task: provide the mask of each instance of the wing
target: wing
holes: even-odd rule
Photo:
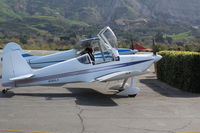
[[[124,79],[124,77],[128,77],[126,76],[131,77],[129,75],[132,73],[129,71],[121,71],[123,72],[118,72],[105,75],[96,79],[98,81],[102,82],[116,80],[120,79]]]
[[[137,76],[143,74],[145,74],[151,71],[149,69],[147,70],[140,72],[142,71],[124,71],[112,73],[102,76],[97,78],[96,81],[104,82],[109,81],[118,80],[128,78],[133,76]]]

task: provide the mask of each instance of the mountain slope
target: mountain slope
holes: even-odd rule
[[[146,11],[142,13],[147,17],[151,17],[154,18],[171,23],[179,22],[182,23],[186,23],[199,24],[200,20],[200,10],[199,5],[200,7],[200,1],[198,0],[141,0],[143,6],[146,10]]]
[[[103,26],[108,25],[115,29],[119,35],[125,33],[123,32],[129,31],[125,34],[133,34],[132,36],[138,35],[151,35],[155,33],[160,31],[165,32],[171,34],[175,32],[187,32],[191,26],[200,26],[200,0],[0,0],[0,37],[8,36],[8,37],[28,35],[30,36],[40,34],[47,34],[47,33],[58,36],[70,36],[70,33],[83,34],[90,36],[96,34],[98,30],[102,28]]]
[[[158,19],[156,20],[172,23],[179,22],[186,23],[199,24],[200,16],[200,7],[199,9],[200,1],[198,0],[139,0],[0,0],[0,22],[12,19],[23,19],[24,16],[51,16],[59,18],[64,18],[69,19],[75,21],[79,21],[84,22],[88,24],[111,24],[115,22],[115,20],[122,19],[126,19],[133,20],[139,18]]]

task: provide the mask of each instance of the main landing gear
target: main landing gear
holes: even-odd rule
[[[2,92],[4,94],[6,94],[7,93],[9,89],[3,89]]]
[[[116,94],[120,96],[124,96],[135,97],[137,95],[140,90],[139,88],[135,87],[135,82],[134,84],[135,80],[135,77],[131,77],[131,80],[130,87],[126,87],[126,83],[128,79],[125,79],[121,87],[121,91],[118,93]]]

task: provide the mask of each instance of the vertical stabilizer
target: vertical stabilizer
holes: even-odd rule
[[[25,54],[25,53],[21,47],[21,46],[14,42],[9,42],[11,43],[7,43],[3,50],[3,54],[9,53],[9,52],[18,50],[18,52],[19,50],[21,54]]]
[[[26,61],[22,56],[19,50],[15,50],[17,51],[12,51],[7,53],[3,55],[3,68],[2,75],[3,83],[9,82],[14,80],[11,79],[17,80],[21,80],[23,79],[32,77],[33,76],[32,72],[33,74],[32,70]]]
[[[37,58],[37,56],[32,55],[25,52],[21,47],[21,46],[14,42],[9,42],[11,43],[7,43],[4,48],[3,51],[3,55],[4,55],[12,51],[17,51],[15,50],[19,51],[19,52],[27,61],[27,62],[32,59]],[[2,57],[0,63],[2,63],[3,58]]]

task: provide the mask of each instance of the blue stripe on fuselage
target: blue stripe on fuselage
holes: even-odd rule
[[[52,63],[57,63],[65,61],[66,60],[60,60],[58,61],[52,61],[44,62],[32,63],[31,62],[28,64],[39,64]]]
[[[33,56],[33,55],[25,53],[26,54],[22,54],[22,57],[28,57]]]
[[[133,50],[130,49],[118,48],[118,52],[129,52]]]

